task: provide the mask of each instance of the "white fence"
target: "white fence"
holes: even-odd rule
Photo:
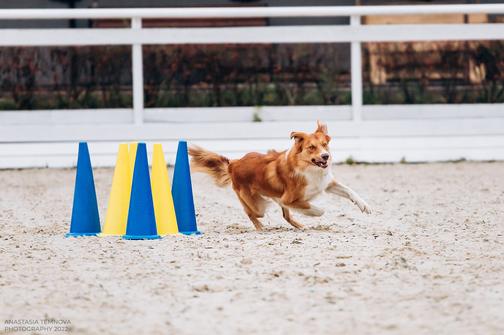
[[[504,40],[504,24],[491,23],[481,24],[361,25],[361,17],[365,15],[421,15],[463,13],[503,14],[504,4],[482,5],[312,7],[117,9],[35,9],[0,10],[0,20],[51,19],[103,19],[126,18],[131,20],[131,28],[107,29],[0,29],[0,47],[15,46],[132,45],[133,109],[62,110],[42,111],[0,111],[0,167],[69,166],[75,164],[76,141],[85,140],[90,142],[94,165],[113,165],[118,142],[140,140],[165,143],[168,159],[172,160],[176,140],[184,138],[234,157],[246,151],[288,148],[290,143],[288,137],[291,130],[311,130],[317,118],[328,121],[330,131],[335,139],[332,148],[338,161],[351,156],[355,159],[369,161],[397,161],[403,158],[409,161],[429,160],[472,159],[504,159],[504,104],[365,106],[362,101],[362,81],[361,42],[467,40]],[[351,78],[352,106],[239,107],[219,108],[144,108],[142,44],[293,43],[322,43],[351,42]],[[142,18],[175,18],[180,19],[203,18],[293,17],[332,17],[350,16],[350,25],[284,26],[205,28],[142,28]],[[253,115],[259,113],[263,122],[252,122]]]

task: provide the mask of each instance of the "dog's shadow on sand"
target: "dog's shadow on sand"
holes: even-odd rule
[[[262,231],[257,231],[252,226],[251,228],[236,224],[225,227],[225,232],[232,235],[237,234],[241,234],[256,233],[265,234],[288,233],[295,233],[318,232],[324,232],[337,233],[342,231],[337,227],[333,225],[324,225],[306,226],[301,229],[297,229],[293,227],[277,227],[279,226],[271,227],[267,227],[266,225]]]

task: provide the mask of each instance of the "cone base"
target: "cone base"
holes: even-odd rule
[[[69,233],[65,234],[66,239],[67,238],[72,237],[77,238],[75,237],[92,236],[96,236],[100,233]]]
[[[124,234],[107,233],[106,233],[101,233],[96,236],[100,237],[122,237]]]
[[[159,235],[161,238],[167,236],[175,236],[179,234],[179,232],[174,232],[170,233],[160,234]]]
[[[203,234],[199,231],[193,231],[185,232],[181,231],[178,233],[185,235],[201,235]]]
[[[159,239],[162,237],[158,235],[125,235],[121,238],[128,240],[146,240]]]

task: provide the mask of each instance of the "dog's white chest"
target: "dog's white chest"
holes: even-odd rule
[[[315,197],[323,192],[328,186],[332,179],[332,175],[329,169],[323,169],[316,167],[310,167],[301,173],[306,180],[307,184],[305,191],[305,200],[309,200]]]

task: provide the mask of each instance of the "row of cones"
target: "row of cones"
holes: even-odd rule
[[[120,144],[116,164],[105,222],[102,230],[100,224],[96,194],[92,169],[88,147],[86,142],[79,143],[79,148],[76,179],[70,232],[66,237],[91,236],[121,236],[126,239],[156,239],[164,235],[181,233],[186,234],[199,234],[196,222],[186,141],[179,141],[173,179],[173,184],[171,188],[163,150],[161,144],[154,144],[152,163],[152,176],[149,175],[149,170],[146,147],[146,143],[130,144]]]

